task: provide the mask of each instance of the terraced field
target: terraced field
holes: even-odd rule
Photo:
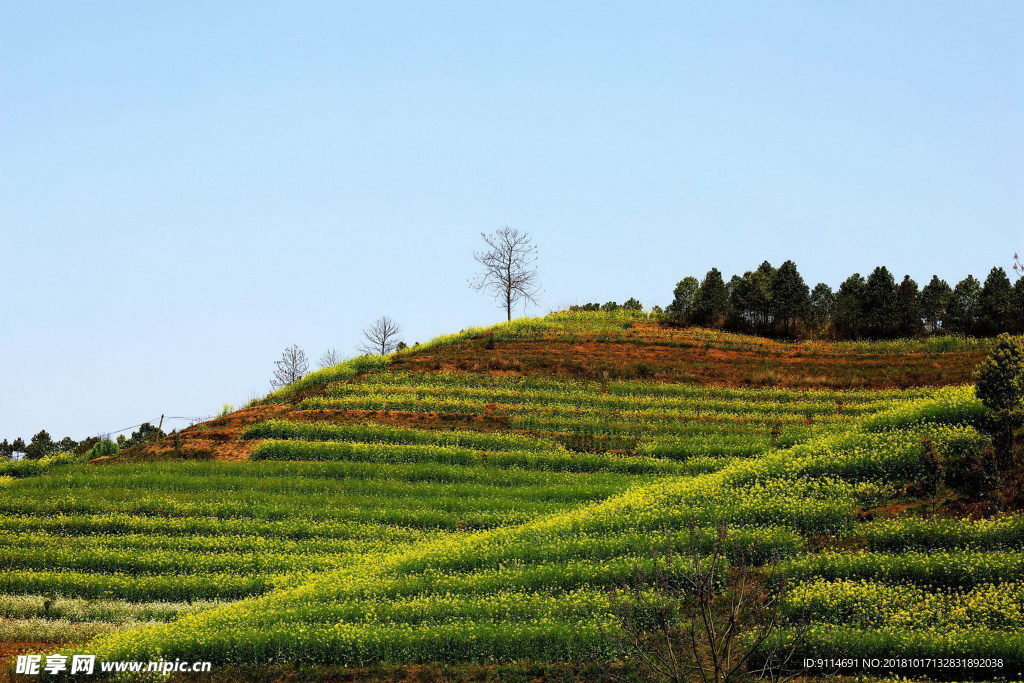
[[[1024,517],[1009,515],[983,520],[867,514],[905,500],[904,485],[922,477],[921,438],[941,444],[978,436],[973,426],[984,411],[968,387],[908,386],[906,367],[932,368],[919,376],[960,378],[988,343],[966,340],[837,345],[788,353],[844,356],[817,389],[806,386],[806,368],[781,376],[775,388],[666,382],[691,359],[686,351],[641,379],[607,371],[604,355],[577,378],[555,371],[477,372],[446,366],[452,350],[559,339],[566,345],[628,344],[645,353],[701,331],[644,331],[647,321],[619,316],[556,316],[454,335],[386,359],[357,359],[313,374],[252,407],[112,461],[58,467],[1,484],[0,641],[68,643],[110,659],[189,658],[258,668],[270,662],[351,667],[375,664],[537,662],[619,659],[610,592],[635,577],[638,567],[662,567],[666,547],[713,536],[724,525],[731,548],[758,566],[778,565],[789,578],[784,610],[798,656],[888,657],[892,655],[1000,658],[1004,667],[973,675],[1013,677],[1024,673]],[[901,382],[848,390],[852,377],[870,378],[880,357],[901,370]],[[775,343],[722,334],[707,341],[743,353],[775,353]]]

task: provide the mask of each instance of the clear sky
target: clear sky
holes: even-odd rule
[[[203,416],[267,391],[274,361],[286,345],[299,344],[314,361],[330,346],[352,356],[362,327],[384,313],[402,323],[408,343],[502,318],[502,311],[467,286],[480,233],[508,224],[534,235],[545,292],[535,314],[577,301],[638,298],[646,305],[668,303],[675,281],[716,266],[728,275],[792,257],[811,286],[883,265],[924,282],[935,272],[952,282],[1003,265],[1024,240],[1024,2],[921,2],[581,3],[523,2],[3,2],[0,6],[0,319],[0,438],[29,437],[39,429],[80,438],[160,416]]]

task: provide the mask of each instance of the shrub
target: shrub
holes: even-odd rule
[[[92,459],[100,457],[107,457],[116,455],[120,449],[118,444],[108,439],[102,439],[87,452],[86,457],[88,459]]]
[[[937,441],[929,437],[922,439],[919,457],[923,470],[921,485],[927,495],[934,496],[943,484],[972,501],[979,500],[992,491],[998,481],[998,468],[991,440],[987,437],[977,434],[962,434]]]
[[[991,440],[979,434],[976,438],[967,436],[945,441],[940,445],[941,453],[945,468],[945,482],[949,486],[971,500],[977,500],[983,497],[994,488],[998,480],[996,459]]]

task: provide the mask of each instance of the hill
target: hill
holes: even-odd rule
[[[299,667],[329,666],[336,675],[363,676],[359,667],[413,664],[474,667],[538,666],[622,660],[611,590],[629,584],[640,568],[664,567],[665,548],[726,535],[733,561],[782,568],[786,576],[783,637],[792,639],[798,657],[844,652],[848,657],[998,657],[1004,666],[972,675],[1013,676],[1024,672],[1024,565],[1020,554],[1024,517],[1005,515],[981,519],[933,515],[914,484],[922,478],[921,439],[943,448],[979,439],[974,425],[984,410],[964,386],[992,342],[950,338],[879,343],[792,344],[700,330],[663,328],[642,317],[601,314],[558,314],[450,335],[385,358],[359,358],[312,374],[248,408],[106,461],[54,467],[37,476],[5,481],[0,522],[5,572],[0,579],[0,639],[11,644],[69,643],[107,659],[190,659],[237,667],[243,678],[271,677]],[[932,676],[972,676],[968,668],[931,669]]]

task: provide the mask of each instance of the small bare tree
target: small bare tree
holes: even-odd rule
[[[790,680],[803,671],[796,660],[796,645],[785,637],[782,604],[786,581],[774,563],[764,568],[752,567],[743,556],[751,551],[729,543],[724,524],[710,534],[692,528],[680,555],[668,548],[665,557],[654,556],[653,570],[637,569],[631,583],[623,590],[612,593],[612,611],[620,624],[616,638],[621,648],[635,659],[650,680],[678,682],[732,683],[757,677],[778,683]]]
[[[1024,263],[1018,253],[1014,253],[1014,259],[1013,268],[1018,278],[1024,277]]]
[[[512,309],[520,300],[536,304],[540,289],[537,270],[535,266],[537,249],[533,244],[528,234],[505,225],[493,234],[480,233],[488,248],[485,252],[474,252],[474,259],[483,266],[483,272],[477,277],[469,281],[470,286],[477,291],[484,290],[490,291],[496,300],[505,308],[508,320],[511,320]]]
[[[401,328],[397,322],[386,316],[383,316],[362,331],[366,341],[360,345],[359,350],[370,355],[382,355],[394,351],[399,343],[398,336],[401,332]]]
[[[271,384],[272,388],[280,388],[288,385],[302,378],[308,371],[308,360],[305,352],[296,345],[292,345],[284,350],[281,359],[275,361],[275,369]]]
[[[321,368],[331,367],[341,362],[341,358],[336,349],[332,348],[324,352],[319,360],[319,364]]]

